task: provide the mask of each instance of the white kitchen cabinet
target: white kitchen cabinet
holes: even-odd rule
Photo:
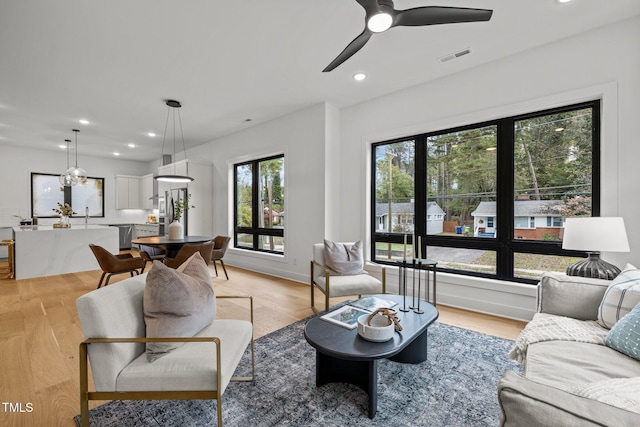
[[[153,174],[149,174],[141,177],[140,180],[140,207],[143,209],[150,210],[154,209],[154,202],[153,198],[154,194],[154,181]]]
[[[146,237],[151,236],[155,236],[159,235],[159,224],[134,224],[134,238]]]
[[[140,201],[140,177],[118,175],[115,177],[116,187],[116,209],[141,209],[142,207]]]

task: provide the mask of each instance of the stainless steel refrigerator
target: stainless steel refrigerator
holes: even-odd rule
[[[165,232],[168,232],[168,225],[172,222],[175,210],[175,203],[185,201],[188,197],[188,188],[177,188],[165,192],[166,210],[166,215],[164,219],[165,228]],[[184,231],[184,235],[187,236],[188,234],[188,211],[184,211],[179,221],[183,225]]]

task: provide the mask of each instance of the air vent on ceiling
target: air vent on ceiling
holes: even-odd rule
[[[447,55],[440,58],[439,57],[440,62],[444,63],[471,53],[471,49],[470,48],[466,48],[466,49]]]

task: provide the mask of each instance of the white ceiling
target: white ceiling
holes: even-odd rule
[[[640,15],[640,0],[576,0],[562,5],[553,0],[397,0],[394,7],[402,9],[428,5],[469,7],[494,9],[490,22],[414,27],[398,27],[374,36],[360,52],[330,73],[320,72],[364,29],[364,10],[353,0],[182,0],[0,0],[0,144],[55,150],[78,129],[79,155],[110,156],[117,150],[123,159],[147,161],[159,159],[167,110],[163,99],[178,99],[182,104],[181,114],[186,145],[194,146],[321,102],[346,107],[592,29]],[[438,58],[469,47],[473,53],[443,64]],[[350,78],[357,72],[366,72],[370,78],[358,83]],[[77,124],[82,117],[91,121],[90,126]],[[145,135],[150,130],[159,135],[154,139]],[[136,143],[137,148],[128,148],[127,143]]]

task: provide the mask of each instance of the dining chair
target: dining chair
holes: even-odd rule
[[[142,258],[147,262],[153,262],[153,260],[158,260],[162,262],[166,255],[166,250],[153,246],[139,245],[139,253]],[[160,237],[158,236],[143,236],[146,237]]]
[[[146,265],[146,261],[140,257],[134,257],[130,253],[118,254],[113,254],[101,246],[93,244],[88,244],[97,260],[99,265],[103,272],[98,285],[98,288],[100,288],[106,275],[106,281],[103,285],[107,286],[112,275],[128,273],[132,276],[143,273]]]
[[[220,261],[227,280],[229,279],[224,263],[222,258],[223,258],[228,247],[230,240],[230,236],[223,236],[219,235],[214,238],[214,246],[212,251],[211,260],[213,264],[216,275],[217,276],[218,274],[216,265],[216,261]]]
[[[199,252],[206,263],[209,264],[214,243],[213,241],[203,243],[199,244],[186,244],[182,246],[174,258],[164,257],[164,264],[169,267],[174,268],[178,267],[192,255],[196,252]]]

